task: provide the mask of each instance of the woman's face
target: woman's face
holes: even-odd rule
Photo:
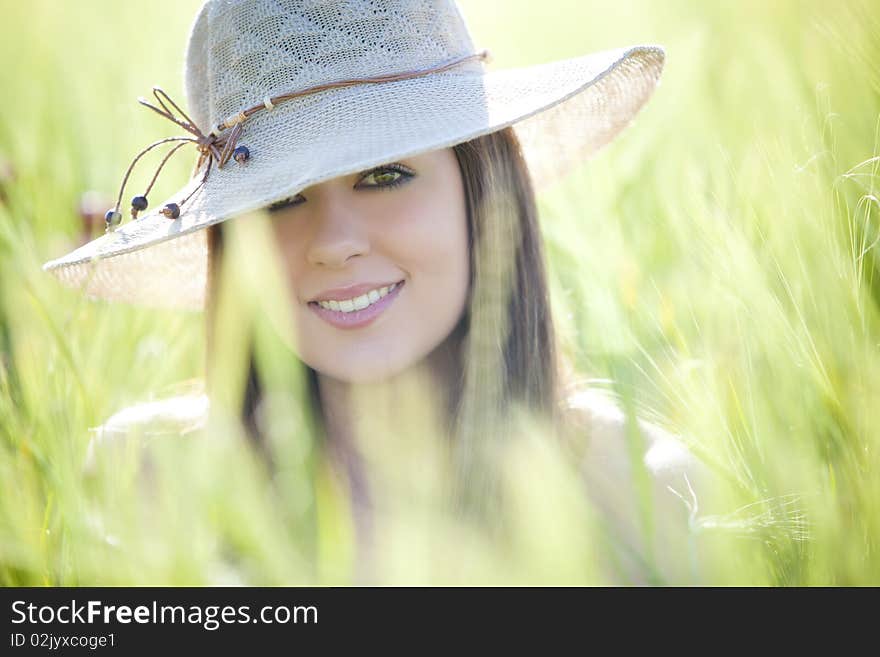
[[[460,319],[466,306],[469,276],[468,236],[463,184],[453,148],[445,148],[318,184],[271,208],[274,232],[286,267],[291,290],[300,358],[319,373],[347,382],[378,381],[398,373],[420,361],[445,340]]]

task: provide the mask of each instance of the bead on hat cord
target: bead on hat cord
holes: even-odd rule
[[[136,163],[148,152],[167,143],[178,142],[162,159],[144,193],[133,198],[131,204],[131,215],[133,220],[137,219],[138,213],[148,207],[148,196],[162,169],[171,156],[188,143],[195,143],[200,154],[192,175],[195,175],[207,160],[207,165],[200,181],[192,191],[180,202],[166,204],[159,212],[172,220],[179,218],[182,206],[188,201],[205,185],[214,162],[221,168],[232,158],[239,164],[245,164],[251,156],[247,146],[237,144],[243,130],[243,123],[252,116],[263,110],[273,110],[278,103],[321,91],[367,83],[371,84],[403,80],[443,71],[473,59],[480,59],[490,63],[492,57],[487,49],[477,53],[453,59],[434,67],[380,76],[351,79],[317,85],[306,89],[264,98],[261,103],[236,113],[217,125],[207,134],[203,133],[191,118],[159,87],[153,87],[153,94],[159,106],[154,105],[141,97],[137,101],[184,129],[193,136],[181,136],[165,138],[151,144],[139,152],[131,162],[122,181],[115,206],[105,214],[106,232],[113,231],[122,221],[120,206],[125,187]],[[168,106],[177,111],[177,116]]]

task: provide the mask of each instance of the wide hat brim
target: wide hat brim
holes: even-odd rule
[[[189,200],[178,218],[172,221],[157,211],[163,205],[42,266],[65,284],[82,290],[88,297],[147,306],[199,310],[204,307],[207,267],[206,227],[298,193],[310,185],[469,140],[513,125],[537,190],[558,180],[610,141],[630,123],[658,85],[666,55],[659,46],[633,46],[534,66],[494,71],[447,71],[410,79],[327,90],[286,102],[249,119],[239,141],[250,149],[251,159],[243,165],[233,162],[212,171],[206,184]],[[198,184],[198,175],[165,202],[177,202]]]

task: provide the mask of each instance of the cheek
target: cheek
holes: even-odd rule
[[[433,194],[433,200],[417,199],[397,209],[385,224],[386,228],[377,239],[402,268],[414,274],[418,272],[423,276],[429,276],[438,280],[446,279],[450,282],[460,281],[463,268],[467,270],[468,256],[468,232],[463,195],[459,189],[455,194]]]
[[[466,305],[470,274],[467,223],[464,202],[453,203],[446,197],[441,201],[426,207],[412,208],[408,215],[395,222],[395,229],[386,233],[389,250],[393,250],[396,263],[410,278],[411,287],[407,306],[407,321],[429,342],[440,342],[455,327]]]
[[[302,229],[297,226],[295,222],[291,221],[286,223],[282,228],[274,227],[275,239],[279,256],[286,272],[288,281],[291,285],[291,303],[297,303],[297,281],[303,280],[306,268],[306,254],[304,248],[305,241],[307,237]]]

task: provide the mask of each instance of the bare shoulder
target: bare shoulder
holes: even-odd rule
[[[90,469],[98,452],[111,445],[126,441],[134,437],[141,439],[162,436],[185,435],[195,433],[206,426],[209,410],[209,399],[201,380],[194,380],[177,384],[170,392],[129,405],[115,412],[99,425],[88,428],[91,435],[85,464],[86,469]]]
[[[631,466],[634,453],[628,447],[626,414],[619,401],[610,393],[602,389],[583,387],[566,398],[566,412],[573,416],[573,422],[580,430],[583,440],[582,449],[590,464],[599,464],[612,467],[616,470]],[[638,416],[637,421],[639,435],[643,440],[639,458],[646,469],[656,477],[673,477],[678,473],[703,471],[703,465],[686,446],[682,437],[654,422]]]
[[[672,431],[642,417],[635,417],[637,431],[633,431],[621,404],[612,394],[602,389],[582,387],[566,398],[566,411],[577,428],[579,464],[589,496],[601,516],[618,558],[615,567],[625,581],[641,582],[662,581],[687,584],[694,581],[695,564],[688,564],[679,556],[688,553],[702,491],[709,482],[710,471],[687,447],[684,439]]]

